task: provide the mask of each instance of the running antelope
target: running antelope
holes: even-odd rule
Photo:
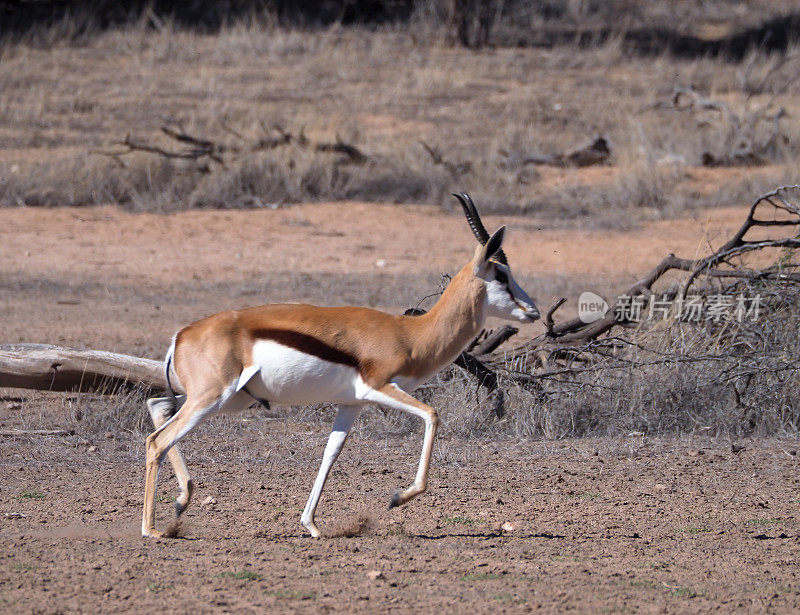
[[[436,410],[412,397],[409,392],[453,361],[479,332],[488,316],[531,323],[540,317],[533,302],[514,280],[502,248],[505,226],[489,236],[469,195],[462,193],[456,196],[479,243],[470,262],[455,276],[433,308],[422,316],[397,316],[362,307],[319,307],[302,304],[275,304],[218,313],[179,330],[164,360],[168,384],[173,372],[187,393],[177,399],[170,383],[171,396],[147,401],[156,429],[146,440],[146,479],[142,528],[143,536],[164,536],[155,527],[155,508],[158,471],[165,456],[169,456],[181,489],[174,505],[179,517],[191,501],[193,485],[176,444],[203,420],[218,413],[238,411],[257,402],[296,405],[330,402],[339,406],[319,470],[300,522],[316,538],[322,534],[313,520],[321,492],[353,424],[364,405],[375,403],[420,417],[425,427],[420,461],[413,485],[393,495],[389,507],[399,506],[426,491],[432,448],[439,420]]]

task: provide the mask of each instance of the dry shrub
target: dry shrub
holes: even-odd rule
[[[530,386],[508,383],[507,420],[488,427],[488,431],[524,436],[558,437],[625,434],[632,431],[655,435],[694,432],[731,437],[745,435],[798,434],[800,407],[797,377],[800,361],[800,288],[795,285],[750,283],[725,287],[726,296],[760,297],[764,304],[757,319],[725,318],[688,322],[672,316],[666,320],[644,321],[638,328],[624,331],[616,337],[598,340],[585,348],[594,352],[602,348],[604,357],[585,363],[576,362],[573,367]],[[511,363],[498,362],[497,367],[510,375],[526,368],[518,359]],[[724,290],[708,288],[706,297]]]
[[[164,212],[182,208],[180,202],[195,184],[191,174],[170,160],[143,156],[132,158],[124,171],[109,160],[89,155],[83,155],[75,158],[57,158],[41,162],[6,165],[0,164],[0,205],[37,206],[52,207],[66,205],[76,206],[117,203],[134,210]]]
[[[110,165],[105,162],[94,160],[86,155],[73,159],[58,158],[33,165],[19,164],[9,165],[0,163],[0,204],[5,205],[50,206],[100,203],[124,199],[124,189],[109,171]]]
[[[438,410],[441,420],[440,435],[445,438],[549,438],[620,436],[632,433],[655,435],[699,434],[733,439],[740,436],[797,435],[800,430],[800,358],[800,288],[796,285],[751,283],[724,289],[730,296],[762,297],[763,307],[756,320],[735,318],[689,322],[671,316],[665,320],[644,320],[640,326],[571,350],[576,355],[593,354],[589,362],[577,362],[526,385],[515,380],[516,373],[533,373],[519,353],[496,357],[492,362],[505,395],[505,416],[499,421],[492,412],[496,394],[487,395],[468,374],[453,365],[414,392],[417,397]],[[78,435],[91,439],[99,436],[130,441],[132,454],[140,454],[141,438],[152,430],[143,391],[135,390],[112,395],[61,396],[66,419]],[[186,450],[191,459],[252,458],[256,453],[251,440],[242,436],[261,423],[247,425],[246,414],[212,418],[202,431],[216,434],[214,447],[199,452],[190,445]],[[415,416],[370,405],[355,424],[354,436],[365,438],[391,438],[422,433],[423,423]],[[333,419],[335,408],[326,404],[306,407],[253,409],[261,418],[289,422],[294,432],[302,422],[327,430]],[[54,422],[51,410],[26,427],[51,428]],[[721,291],[707,288],[709,294]]]
[[[750,95],[753,109],[775,95],[773,107],[789,106],[797,88],[798,61],[753,51],[741,64],[708,58],[685,60],[665,55],[644,59],[627,55],[619,37],[604,38],[601,44],[582,49],[568,42],[545,49],[500,49],[482,52],[449,49],[437,35],[428,40],[420,25],[385,28],[341,27],[307,30],[281,26],[266,18],[239,20],[209,36],[151,16],[121,28],[91,32],[84,23],[74,27],[87,36],[54,32],[49,43],[6,40],[0,65],[0,120],[7,126],[0,158],[0,205],[73,205],[115,202],[136,210],[165,211],[195,207],[254,207],[310,200],[349,199],[400,202],[447,203],[453,190],[469,190],[487,212],[541,212],[563,223],[579,220],[598,226],[676,212],[686,205],[718,204],[720,198],[713,190],[699,196],[662,166],[662,160],[677,161],[677,168],[697,166],[707,150],[718,157],[743,137],[762,143],[770,123],[743,124],[738,128],[664,107],[674,86],[696,83],[706,97],[724,100],[737,111]],[[339,135],[369,156],[369,163],[357,167],[339,155],[288,146],[219,163],[159,159],[155,154],[125,155],[124,167],[91,152],[110,150],[129,133],[138,141],[175,149],[179,146],[159,133],[162,125],[180,126],[192,135],[241,146],[234,132],[253,142],[277,123],[296,136],[304,126],[312,140],[331,142]],[[597,176],[576,169],[554,185],[535,165],[515,163],[527,155],[561,153],[601,133],[612,143],[612,181],[597,186]],[[612,13],[595,3],[551,3],[548,8],[507,4],[502,15],[526,10],[533,22],[568,23],[608,19]],[[793,164],[800,142],[798,123],[791,112],[781,120],[781,135],[763,153],[767,163]],[[456,173],[433,161],[420,142],[429,144],[460,169]],[[435,32],[442,19],[440,7],[429,7],[430,21]],[[421,8],[416,20],[428,19]]]
[[[435,193],[446,189],[443,177],[417,170],[397,159],[383,158],[361,165],[341,163],[330,155],[293,149],[286,152],[279,152],[249,157],[230,168],[200,177],[189,195],[181,195],[186,207],[203,207],[228,208],[278,205],[319,200],[355,200],[404,203],[426,201]]]
[[[663,211],[669,208],[674,198],[674,190],[683,175],[685,165],[682,158],[660,153],[643,137],[642,142],[633,152],[629,149],[618,154],[619,174],[614,191],[616,194],[610,200],[634,208],[650,208]]]
[[[86,436],[109,433],[112,437],[122,439],[133,435],[137,440],[141,435],[152,432],[152,423],[146,405],[148,392],[141,388],[132,388],[109,395],[105,394],[80,395],[76,397],[68,396],[63,398],[64,408],[76,429],[76,433]]]
[[[286,153],[278,152],[250,156],[229,166],[210,173],[196,164],[140,154],[127,158],[126,169],[98,156],[84,156],[74,159],[60,159],[27,165],[0,165],[0,205],[48,206],[117,203],[133,211],[171,212],[191,208],[237,208],[273,206],[321,200],[355,200],[404,203],[428,201],[445,193],[449,186],[447,177],[435,169],[426,170],[395,157],[382,157],[363,165],[343,164],[328,154],[295,150]]]

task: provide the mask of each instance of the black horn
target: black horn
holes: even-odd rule
[[[490,236],[483,224],[481,220],[476,207],[470,196],[466,193],[461,193],[453,194],[461,204],[469,224],[477,240],[483,245],[487,242]],[[508,265],[507,259],[503,251],[501,250],[495,254],[495,260],[504,265]]]

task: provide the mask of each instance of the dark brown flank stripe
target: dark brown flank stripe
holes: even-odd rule
[[[283,345],[330,362],[336,363],[358,368],[360,364],[354,355],[335,348],[316,338],[296,331],[277,329],[257,329],[253,331],[253,336],[258,339],[271,340]]]

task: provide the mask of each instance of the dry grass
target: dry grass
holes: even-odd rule
[[[120,204],[135,210],[169,211],[194,207],[260,207],[312,200],[351,199],[397,202],[444,203],[452,190],[467,189],[486,207],[499,211],[542,211],[564,220],[589,220],[591,224],[614,226],[630,219],[668,215],[689,206],[709,205],[750,195],[749,186],[730,190],[743,180],[713,179],[698,189],[693,175],[704,151],[721,152],[737,141],[742,131],[763,131],[764,126],[734,128],[693,114],[661,107],[676,85],[695,84],[703,94],[741,110],[768,103],[772,108],[785,107],[780,144],[770,149],[765,173],[773,183],[795,171],[800,136],[796,99],[800,62],[752,52],[740,65],[716,59],[683,60],[664,55],[646,59],[627,55],[617,38],[593,48],[458,50],[412,36],[403,29],[332,28],[310,32],[253,21],[226,26],[214,36],[188,32],[167,21],[154,30],[142,24],[72,40],[54,35],[45,47],[27,42],[4,42],[0,67],[0,205]],[[228,144],[260,138],[276,123],[297,135],[302,127],[312,140],[333,141],[337,136],[358,146],[371,160],[362,166],[293,145],[217,164],[163,159],[145,153],[124,157],[125,168],[93,151],[110,149],[127,135],[173,149],[177,146],[159,132],[163,124],[181,125],[187,132]],[[599,133],[608,136],[613,148],[612,166],[605,169],[548,169],[513,163],[514,157],[564,151]],[[448,162],[469,164],[469,171],[454,173],[434,163],[420,142],[438,148]]]
[[[796,376],[800,365],[800,310],[796,288],[757,284],[726,290],[732,295],[761,296],[765,304],[758,319],[687,322],[676,319],[644,321],[641,326],[599,343],[607,345],[607,358],[525,386],[515,381],[512,374],[530,370],[515,353],[507,359],[498,356],[493,363],[504,391],[506,416],[499,422],[492,413],[494,399],[478,387],[474,379],[459,368],[450,366],[414,394],[437,409],[442,419],[440,435],[446,439],[546,438],[627,436],[632,433],[654,436],[696,434],[732,440],[744,436],[795,436],[800,429],[799,390]],[[138,455],[139,442],[151,429],[141,390],[114,396],[60,396],[37,393],[32,399],[42,410],[29,416],[23,428],[67,428],[88,441],[105,438],[117,440],[128,455]],[[257,409],[243,415],[216,417],[202,431],[213,431],[221,443],[201,456],[247,458],[253,454],[240,434],[268,422],[289,432],[306,429],[326,430],[332,421],[335,408],[327,404],[308,407]],[[422,424],[413,416],[370,406],[356,423],[355,436],[363,438],[393,438],[421,432]]]
[[[739,63],[716,58],[682,59],[664,53],[647,58],[630,54],[621,35],[587,47],[456,49],[443,45],[441,17],[429,6],[419,11],[411,28],[328,28],[310,32],[258,20],[231,24],[214,34],[191,33],[170,22],[141,22],[122,29],[87,32],[68,21],[28,39],[0,42],[0,206],[118,203],[132,210],[167,212],[189,208],[271,207],[308,200],[349,199],[451,205],[447,193],[467,189],[486,211],[534,211],[557,226],[577,223],[613,229],[695,207],[742,202],[772,185],[796,181],[800,148],[800,51],[793,47],[782,55],[752,51]],[[648,369],[614,370],[577,379],[572,390],[559,389],[557,395],[508,383],[507,420],[492,421],[488,404],[456,368],[444,372],[422,395],[443,412],[445,434],[460,436],[491,435],[560,436],[635,431],[666,433],[707,427],[721,433],[795,431],[793,383],[764,373],[749,403],[768,398],[771,410],[753,418],[707,382],[709,365],[662,364]],[[170,160],[139,152],[122,158],[123,166],[96,151],[110,149],[127,135],[173,149],[176,145],[159,132],[166,123],[227,145],[256,140],[276,124],[317,141],[340,139],[355,144],[370,157],[365,166],[294,144],[220,163]],[[55,413],[87,435],[120,431],[138,436],[149,427],[141,398],[122,396],[109,406],[107,398],[77,405],[67,396]],[[584,169],[545,169],[520,162],[525,156],[565,151],[600,133],[608,137],[614,151],[610,166]],[[527,12],[528,24],[607,25],[619,3],[543,2]],[[786,113],[759,169],[707,169],[700,166],[705,152],[720,156],[743,142],[763,142],[773,126],[757,118],[783,108]],[[652,350],[678,343],[681,352],[698,352],[707,332],[675,329],[639,332]],[[692,85],[706,98],[726,104],[731,115],[677,109],[668,105],[675,87]],[[372,436],[418,429],[412,418],[377,411],[366,414],[360,428]],[[797,315],[791,309],[779,317],[786,327],[769,340],[771,352],[795,352]],[[630,3],[630,28],[672,15],[662,3]],[[703,3],[707,21],[731,15],[727,2]],[[438,149],[449,163],[463,167],[458,174],[434,163],[421,142]],[[309,423],[330,418],[330,409],[311,409],[298,415]],[[764,6],[752,2],[746,14],[736,14],[736,25],[744,25]]]

